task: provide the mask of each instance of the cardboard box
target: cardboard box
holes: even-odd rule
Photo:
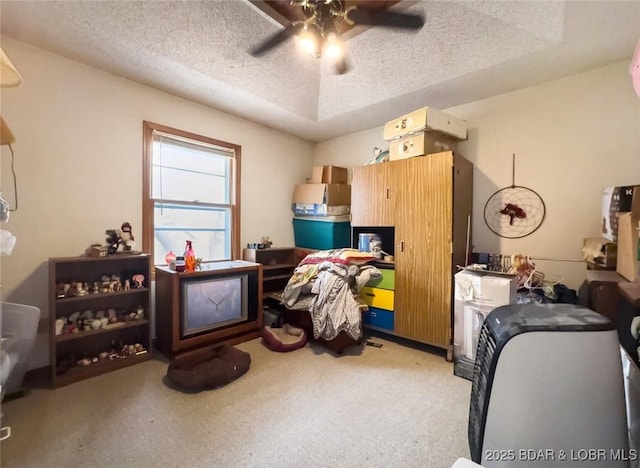
[[[350,212],[351,192],[351,186],[344,184],[297,184],[294,188],[292,199],[292,209],[294,213],[298,215],[319,216],[332,216],[348,214]]]
[[[453,140],[440,134],[425,132],[421,132],[389,143],[389,158],[391,161],[446,151],[453,151],[457,150],[457,143]]]
[[[601,219],[602,235],[605,239],[616,242],[618,233],[618,217],[620,213],[633,212],[640,217],[640,185],[632,186],[608,187],[603,189],[601,213]]]
[[[618,255],[616,269],[617,273],[632,282],[640,281],[640,230],[640,217],[632,212],[619,215],[618,222],[618,244],[617,242]]]
[[[517,276],[492,271],[464,269],[454,275],[455,288],[454,299],[454,330],[453,343],[454,375],[473,380],[473,367],[479,335],[485,318],[497,307],[515,303],[518,281]]]
[[[496,307],[515,303],[518,283],[518,276],[484,270],[478,270],[464,269],[454,275],[455,287],[455,301],[472,301],[476,303]]]
[[[329,184],[348,184],[348,172],[347,168],[340,167],[336,166],[326,165],[324,166],[313,166],[312,171],[312,176],[309,183],[318,184],[322,183]]]
[[[322,204],[335,206],[351,204],[351,186],[344,184],[296,184],[294,188],[292,199],[292,203],[299,203]]]
[[[462,316],[463,338],[460,344],[460,355],[475,361],[477,346],[482,326],[486,317],[496,308],[492,306],[480,304],[473,302],[464,302]]]
[[[385,141],[391,141],[412,134],[428,131],[437,133],[448,136],[453,139],[461,141],[467,139],[467,127],[466,122],[436,109],[425,107],[388,122],[384,125],[383,137]]]
[[[604,238],[583,238],[582,258],[583,260],[594,265],[605,268],[616,267],[617,257],[617,244]]]

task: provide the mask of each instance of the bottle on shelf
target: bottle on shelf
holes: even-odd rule
[[[195,271],[196,259],[195,254],[192,248],[192,242],[189,240],[186,241],[186,246],[184,254],[185,266],[185,272],[191,272]]]
[[[171,251],[173,250],[171,250],[166,254],[165,259],[167,265],[171,266],[172,262],[173,263],[175,267],[176,254]]]

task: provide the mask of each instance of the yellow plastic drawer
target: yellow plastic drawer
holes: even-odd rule
[[[374,307],[386,310],[393,311],[394,305],[394,291],[385,289],[377,288],[365,287],[361,290],[360,295],[368,305]]]

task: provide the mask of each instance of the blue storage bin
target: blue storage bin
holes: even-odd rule
[[[364,321],[365,325],[369,325],[375,327],[389,330],[393,331],[394,327],[394,317],[393,312],[381,309],[374,307],[369,307],[367,311],[364,314]]]
[[[350,247],[350,228],[349,215],[344,216],[322,217],[293,217],[294,238],[295,246],[299,247],[322,250]]]

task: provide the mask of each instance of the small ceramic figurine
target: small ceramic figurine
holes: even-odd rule
[[[133,251],[135,244],[131,224],[127,222],[124,222],[121,227],[121,235],[120,235],[123,245],[123,251],[128,252]]]
[[[55,320],[55,334],[57,335],[61,335],[63,331],[63,329],[66,323],[66,319],[64,318],[60,318]]]
[[[108,245],[108,254],[115,254],[122,243],[122,239],[118,233],[114,228],[110,230],[106,230],[106,236],[107,234],[106,242]]]
[[[75,324],[78,319],[80,318],[81,314],[80,310],[79,311],[73,312],[68,318],[69,322]]]
[[[143,288],[143,283],[145,278],[144,275],[140,274],[134,274],[132,278],[135,283],[135,288]]]

